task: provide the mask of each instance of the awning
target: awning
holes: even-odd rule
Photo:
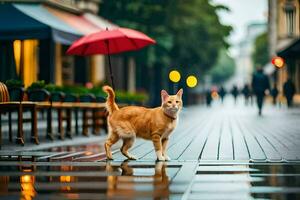
[[[31,39],[42,39],[53,38],[54,41],[67,45],[71,44],[82,36],[102,30],[107,28],[111,29],[119,27],[98,16],[91,14],[76,15],[47,6],[39,4],[21,4],[17,3],[15,4],[0,4],[0,40],[13,40],[20,39],[18,40]]]
[[[283,57],[283,58],[296,57],[300,57],[300,39],[298,39],[296,40],[289,45],[289,46],[282,50],[277,52],[277,55]]]
[[[82,16],[78,16],[73,14],[62,11],[46,6],[44,7],[52,14],[72,27],[84,34],[84,35],[92,33],[99,31],[99,27],[98,27],[90,22]]]
[[[118,28],[118,26],[99,16],[89,13],[84,13],[86,14],[82,14],[84,15],[82,16],[90,22],[97,26],[100,30],[106,30],[106,28],[110,29],[111,31],[111,29]]]
[[[18,39],[22,40],[27,39],[45,39],[50,37],[51,33],[49,26],[46,25],[38,21],[25,14],[16,8],[11,4],[0,4],[0,40],[14,40]]]
[[[64,44],[70,44],[81,37],[83,34],[70,26],[63,21],[54,16],[46,9],[42,6],[37,4],[13,4],[17,9],[36,20],[50,27],[51,27],[52,35],[54,41]]]

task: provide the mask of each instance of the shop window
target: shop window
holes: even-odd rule
[[[30,85],[34,82],[37,81],[38,69],[38,40],[22,40],[24,41],[19,40],[15,40],[14,43],[14,52],[16,65],[16,69],[17,73],[23,81],[23,82],[25,86],[26,87]]]
[[[62,84],[65,85],[72,85],[74,82],[74,56],[67,55],[63,52],[66,52],[67,48],[66,46],[63,46],[62,61]]]
[[[296,21],[296,7],[293,1],[287,1],[284,6],[284,9],[286,21],[286,32],[288,37],[291,37],[295,35]]]

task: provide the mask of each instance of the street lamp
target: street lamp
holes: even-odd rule
[[[278,56],[272,58],[271,62],[275,67],[279,68],[283,68],[285,64],[285,62],[283,58]]]
[[[191,75],[187,77],[186,82],[187,86],[191,88],[195,87],[197,85],[197,81],[198,82],[196,77],[192,75]]]
[[[177,83],[180,81],[181,77],[180,73],[176,70],[172,70],[169,74],[169,78],[171,81],[172,83],[173,81],[173,92],[176,93],[177,89]]]

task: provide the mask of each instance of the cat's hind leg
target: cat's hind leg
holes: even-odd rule
[[[105,148],[107,159],[111,160],[113,159],[111,151],[111,146],[116,143],[119,139],[119,135],[115,132],[111,131],[109,134],[109,136],[105,143]]]
[[[131,137],[129,138],[123,138],[123,144],[121,148],[121,150],[122,154],[128,158],[128,159],[132,160],[136,160],[136,158],[127,151],[133,146],[135,139],[135,137]]]

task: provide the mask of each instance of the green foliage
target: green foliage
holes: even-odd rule
[[[102,87],[94,87],[90,89],[83,86],[59,86],[52,84],[45,84],[45,81],[41,80],[43,81],[38,81],[31,84],[27,89],[28,90],[41,89],[45,89],[50,92],[62,92],[66,94],[72,94],[78,96],[86,94],[94,94],[95,96],[99,96],[106,97],[106,94],[103,92]],[[116,91],[116,97],[120,102],[129,103],[143,103],[147,101],[149,96],[145,93],[132,93],[121,91]],[[9,81],[9,84],[16,83],[20,83],[18,82],[14,80],[15,81]]]
[[[116,97],[120,102],[129,103],[135,103],[137,102],[142,103],[147,101],[149,97],[148,96],[146,93],[132,93],[120,91],[117,91],[116,93]]]
[[[209,72],[209,74],[212,78],[212,82],[216,84],[222,83],[223,82],[230,78],[234,73],[235,69],[235,64],[233,59],[227,54],[225,49],[224,49],[222,50],[221,50],[219,55],[218,60],[216,64]]]
[[[191,0],[187,1],[181,0],[166,0],[162,1],[154,0],[125,0],[119,1],[103,0],[101,7],[100,14],[118,25],[136,29],[141,31],[156,39],[157,43],[154,47],[150,47],[140,52],[131,54],[137,57],[138,65],[146,65],[150,67],[158,64],[162,67],[171,66],[184,66],[182,70],[185,71],[202,72],[206,71],[214,65],[220,48],[229,47],[224,37],[228,36],[232,28],[221,24],[216,13],[219,10],[229,10],[225,7],[220,5],[211,5],[208,0]]]
[[[268,36],[266,32],[257,37],[255,41],[255,45],[254,50],[252,57],[253,61],[255,66],[263,66],[269,62],[269,58],[268,43]]]
[[[44,89],[46,85],[44,80],[40,80],[42,81],[37,81],[32,83],[32,84],[26,89],[30,91],[31,90],[40,89]]]
[[[7,87],[23,87],[24,86],[22,81],[21,80],[13,79],[9,79],[11,80],[7,80],[5,83]]]

